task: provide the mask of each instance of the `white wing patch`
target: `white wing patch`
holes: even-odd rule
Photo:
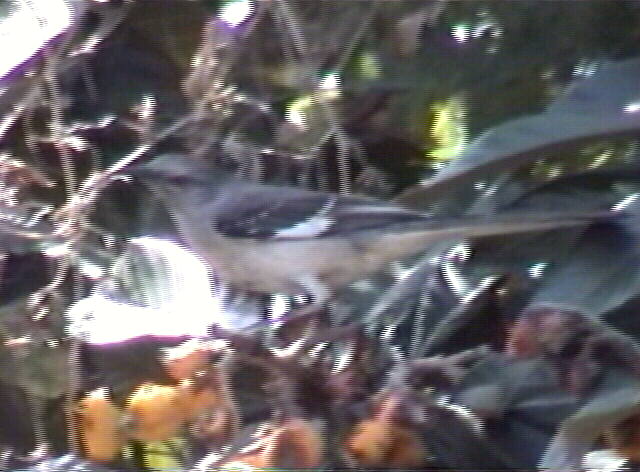
[[[331,197],[323,207],[315,214],[309,218],[298,223],[293,226],[278,231],[274,234],[274,238],[290,238],[299,239],[316,237],[326,232],[335,223],[335,219],[329,215],[331,211],[335,206],[337,201],[337,197]]]

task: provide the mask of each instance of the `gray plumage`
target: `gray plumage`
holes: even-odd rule
[[[380,269],[390,262],[418,253],[433,242],[450,238],[462,238],[543,230],[586,224],[595,216],[541,213],[493,215],[489,217],[437,218],[374,199],[313,191],[290,187],[266,185],[243,181],[224,171],[209,167],[206,163],[178,155],[167,154],[132,169],[131,174],[140,177],[164,202],[186,242],[209,263],[218,275],[239,288],[270,293],[310,294],[317,303],[327,301],[333,291]]]

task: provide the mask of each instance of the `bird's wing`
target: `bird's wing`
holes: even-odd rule
[[[290,188],[263,186],[247,186],[243,188],[235,188],[233,192],[223,193],[217,201],[212,212],[215,216],[213,223],[216,231],[227,236],[238,237],[288,239],[302,239],[348,233],[378,228],[385,228],[398,223],[422,220],[425,216],[381,201],[362,197],[346,196]]]
[[[215,216],[212,224],[218,233],[231,237],[244,237],[258,239],[303,239],[341,235],[346,236],[369,231],[377,231],[388,234],[398,232],[429,231],[435,240],[450,237],[477,237],[545,230],[586,224],[598,220],[609,219],[616,215],[608,211],[578,212],[537,212],[447,217],[434,217],[405,209],[383,201],[354,196],[346,196],[286,187],[247,185],[235,187],[232,192],[222,192],[211,212]]]

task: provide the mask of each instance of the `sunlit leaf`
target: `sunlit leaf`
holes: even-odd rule
[[[429,133],[432,140],[436,143],[436,147],[432,149],[427,153],[428,157],[432,158],[439,161],[446,161],[454,158],[460,154],[464,149],[468,140],[466,121],[466,106],[464,94],[451,97],[443,102],[432,105],[431,112],[434,118],[429,125]]]

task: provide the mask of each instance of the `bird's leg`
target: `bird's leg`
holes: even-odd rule
[[[326,302],[330,299],[331,292],[328,287],[314,276],[306,276],[295,279],[296,281],[305,291],[311,298],[311,302],[303,306],[292,308],[283,315],[277,318],[277,325],[276,329],[287,327],[288,330],[293,329],[295,333],[302,327],[297,340],[281,351],[293,352],[299,349],[305,344],[309,337],[317,329],[317,316],[324,310]],[[271,348],[276,349],[277,344],[275,331],[270,331],[267,336],[267,343]]]
[[[327,286],[315,277],[311,276],[306,276],[295,279],[295,281],[305,295],[306,300],[302,300],[293,306],[290,305],[285,311],[278,314],[273,313],[270,307],[267,325],[276,322],[285,322],[293,319],[302,318],[319,313],[325,308],[326,302],[330,299],[332,292]]]
[[[295,280],[303,289],[307,295],[311,298],[311,302],[301,307],[292,308],[289,313],[286,314],[279,319],[281,321],[288,321],[294,319],[315,315],[323,310],[326,304],[331,298],[332,292],[329,287],[313,275],[304,275]]]
[[[311,298],[311,303],[310,305],[318,307],[323,305],[331,299],[332,292],[329,287],[315,276],[309,274],[296,278],[296,282],[300,285]]]

